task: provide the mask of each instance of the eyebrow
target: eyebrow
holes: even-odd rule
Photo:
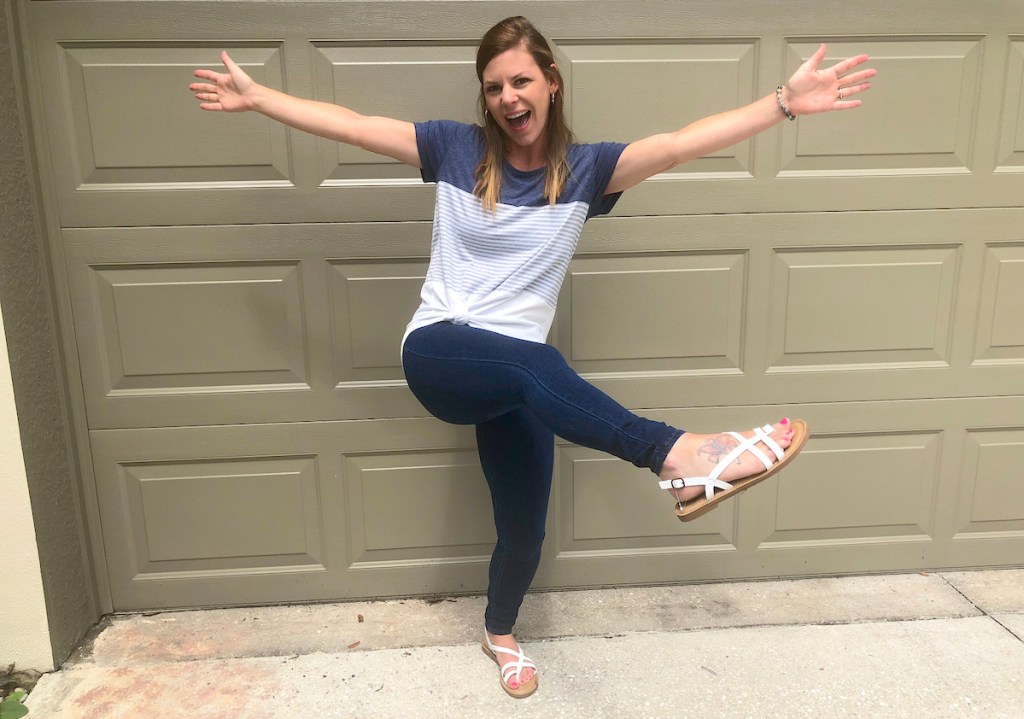
[[[512,76],[511,80],[514,81],[522,77],[529,77],[530,75],[528,71],[524,71]],[[500,84],[501,80],[491,79],[487,79],[485,78],[482,84],[487,85]]]

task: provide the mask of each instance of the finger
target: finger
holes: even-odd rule
[[[852,68],[865,62],[869,59],[869,55],[864,54],[859,55],[848,58],[837,63],[831,68],[838,75],[842,75]]]
[[[819,47],[806,63],[806,65],[809,71],[813,72],[817,70],[818,66],[824,57],[827,51],[826,45],[822,42]]]
[[[215,82],[220,74],[212,70],[202,68],[194,70],[194,76],[197,77]]]
[[[862,102],[861,100],[845,100],[841,101],[837,101],[832,108],[835,110],[848,110],[856,108],[861,106]]]
[[[216,92],[216,86],[204,83],[194,83],[189,85],[189,89],[194,92],[203,92],[205,93]]]
[[[869,69],[846,75],[839,78],[840,84],[846,86],[850,86],[861,83],[876,75],[878,73],[873,69]]]
[[[221,111],[223,106],[218,102],[205,102],[200,104],[200,109],[210,111]]]
[[[841,91],[843,99],[849,98],[851,96],[870,89],[870,83],[861,83],[857,85],[848,86],[841,88]]]
[[[240,69],[238,66],[232,59],[228,54],[225,49],[221,54],[221,59],[224,65],[228,68],[229,72],[234,72]]]

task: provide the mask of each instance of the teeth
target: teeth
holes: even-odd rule
[[[530,111],[522,111],[522,112],[515,114],[511,115],[507,115],[506,118],[510,120],[517,119],[527,114]]]

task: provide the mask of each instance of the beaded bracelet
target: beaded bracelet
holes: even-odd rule
[[[795,120],[796,116],[790,112],[782,98],[782,93],[783,85],[778,85],[776,91],[777,104],[786,117],[791,121]]]

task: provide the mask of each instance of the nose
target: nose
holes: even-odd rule
[[[510,106],[514,105],[518,98],[518,96],[514,88],[510,86],[506,86],[502,92],[502,100],[503,104]]]

